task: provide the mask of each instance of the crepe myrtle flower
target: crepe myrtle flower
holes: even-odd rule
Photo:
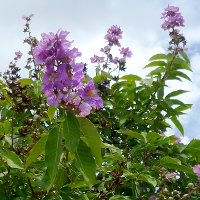
[[[22,19],[29,21],[30,21],[30,20],[34,15],[35,14],[31,14],[28,16],[24,15],[23,14]]]
[[[76,48],[70,49],[69,49],[72,43],[72,42],[69,41],[65,39],[69,33],[69,32],[59,29],[56,34],[52,33],[46,34],[47,33],[42,33],[42,39],[33,50],[33,53],[36,65],[52,63],[57,64],[59,60],[60,63],[61,62],[70,63],[72,60],[81,55]],[[57,61],[57,62],[54,61],[58,60]]]
[[[182,13],[178,13],[179,9],[179,7],[169,6],[169,4],[167,8],[165,8],[165,12],[161,14],[163,15],[162,16],[161,19],[165,19],[164,23],[162,24],[162,28],[165,30],[172,28],[173,29],[176,27],[184,26],[184,20],[181,14]]]
[[[109,46],[105,46],[105,47],[100,49],[101,52],[106,53],[110,51],[110,47]]]
[[[178,139],[173,143],[176,144],[177,144],[181,142],[183,140],[178,136],[174,135],[175,139],[176,138]]]
[[[180,50],[186,51],[188,49],[184,46],[186,45],[186,41],[184,36],[179,32],[181,31],[176,28],[183,27],[184,27],[184,20],[181,14],[180,12],[179,14],[179,7],[171,6],[168,5],[167,9],[166,7],[163,14],[162,12],[162,17],[160,18],[165,20],[163,24],[162,23],[162,28],[166,31],[168,29],[171,40],[169,43],[170,45],[169,50],[173,50],[175,46],[175,49]],[[182,44],[181,46],[179,45]]]
[[[111,26],[108,30],[107,33],[104,38],[109,42],[109,46],[115,45],[120,46],[121,46],[119,42],[119,39],[122,39],[122,33],[121,28],[116,25]]]
[[[149,197],[149,200],[155,200],[159,199],[155,196],[153,195]]]
[[[117,64],[119,62],[119,58],[117,57],[116,57],[111,61],[115,64]]]
[[[56,34],[52,33],[47,34],[45,33],[42,34],[42,40],[38,42],[36,46],[33,50],[33,54],[36,65],[43,65],[44,73],[42,79],[43,85],[41,88],[47,98],[47,103],[51,106],[56,106],[61,105],[64,109],[68,106],[76,116],[84,117],[90,114],[92,107],[96,106],[102,108],[104,103],[97,93],[93,81],[89,81],[88,84],[84,84],[81,82],[84,77],[84,63],[76,63],[76,58],[82,55],[77,48],[71,48],[71,42],[65,39],[69,33],[69,32],[59,29]],[[104,57],[95,56],[94,62],[104,62]]]
[[[193,167],[193,172],[197,174],[196,175],[200,178],[200,165],[197,165]]]
[[[171,173],[169,173],[165,176],[168,178],[172,178],[176,176],[178,174],[174,172]]]
[[[89,59],[91,59],[91,63],[97,63],[95,62],[102,63],[103,63],[105,58],[104,57],[100,57],[96,55],[93,55],[95,56]]]
[[[16,58],[16,59],[20,59],[21,58],[23,54],[19,51],[17,52],[15,52]]]
[[[101,98],[99,96],[95,88],[93,80],[91,80],[86,84],[88,85],[83,85],[83,84],[81,85],[79,90],[77,94],[86,101],[89,105],[93,107],[96,106],[99,108],[102,108],[103,106],[103,102]]]
[[[75,108],[74,108],[76,116],[79,117],[85,117],[90,114],[90,113],[92,109],[92,107],[87,103],[83,101],[82,100],[79,96],[77,97],[73,100],[73,104],[75,105]]]
[[[132,52],[130,51],[128,47],[126,48],[121,48],[120,50],[120,54],[122,54],[124,58],[129,57],[129,59],[132,55]]]

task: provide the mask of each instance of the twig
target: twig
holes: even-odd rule
[[[185,195],[181,198],[180,199],[180,200],[185,199],[190,196],[191,196],[194,191],[197,191],[200,187],[200,185],[199,185],[192,190],[186,195]]]
[[[168,75],[167,76],[169,68],[171,67],[174,61],[174,60],[176,57],[178,53],[178,49],[176,49],[174,53],[173,57],[167,71],[165,73],[161,80],[161,84],[162,83],[167,79]],[[151,102],[153,97],[157,92],[160,87],[160,85],[158,86],[157,87],[151,95],[151,97],[148,101],[146,105],[146,108],[148,108],[148,107]],[[139,114],[140,117],[143,113],[144,114],[145,111],[143,111]]]

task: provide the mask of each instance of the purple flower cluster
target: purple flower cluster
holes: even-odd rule
[[[95,56],[89,59],[91,59],[91,63],[95,63],[95,62],[99,63],[103,63],[105,58],[104,57],[100,57],[96,55],[93,55]]]
[[[105,38],[108,43],[109,44],[99,50],[104,53],[108,58],[108,60],[106,61],[105,61],[105,57],[101,57],[94,55],[95,56],[91,58],[91,63],[96,63],[100,64],[101,63],[110,61],[112,63],[116,64],[125,65],[126,59],[126,58],[130,58],[132,56],[132,52],[128,49],[130,48],[121,48],[120,49],[121,45],[119,41],[121,38],[122,40],[122,32],[121,28],[116,25],[113,25],[108,29],[107,33],[104,38]],[[122,58],[118,58],[118,57],[113,58],[111,54],[111,50],[113,46],[115,46],[119,47],[120,54],[124,55],[123,56]]]
[[[168,5],[167,9],[166,7],[163,14],[162,12],[162,17],[160,18],[165,20],[163,24],[162,23],[162,28],[165,30],[169,30],[169,32],[171,39],[170,44],[171,44],[175,45],[178,49],[186,51],[188,49],[184,46],[186,45],[186,41],[183,35],[181,34],[179,29],[176,28],[179,27],[184,27],[184,20],[181,14],[180,12],[179,14],[179,7],[170,6]],[[183,46],[180,49],[179,45],[181,42]]]
[[[122,39],[122,32],[120,28],[120,27],[114,25],[112,26],[110,27],[112,28],[109,28],[106,35],[105,34],[105,39],[109,42],[109,46],[115,45],[120,46],[121,46],[119,42],[119,39]]]
[[[165,7],[165,11],[166,12],[162,13],[162,15],[161,19],[165,19],[165,21],[162,25],[162,28],[165,30],[170,29],[174,29],[176,27],[184,26],[184,20],[181,14],[181,13],[177,12],[179,11],[179,8],[177,7],[167,5],[169,6],[166,9]]]
[[[83,70],[85,66],[81,63],[77,63],[76,58],[82,55],[77,48],[70,48],[72,43],[65,39],[70,32],[58,30],[56,34],[52,33],[47,34],[43,33],[42,35],[42,39],[33,50],[34,60],[37,65],[44,65],[44,74],[42,78],[43,85],[41,89],[47,97],[47,101],[50,106],[54,106],[56,107],[60,104],[64,106],[70,105],[73,111],[79,116],[85,116],[89,114],[92,108],[92,107],[96,106],[102,109],[103,105],[102,99],[98,95],[95,89],[92,79],[88,84],[84,85],[81,82],[85,76]]]

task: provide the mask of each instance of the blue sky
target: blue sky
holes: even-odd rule
[[[82,61],[89,63],[89,59],[95,54],[99,54],[99,49],[104,46],[104,36],[108,28],[112,25],[119,25],[123,31],[123,36],[122,45],[130,47],[133,53],[133,57],[127,62],[127,73],[135,74],[141,76],[143,76],[149,72],[142,69],[148,62],[148,60],[153,54],[166,52],[169,40],[168,33],[161,29],[161,21],[160,17],[163,9],[169,5],[179,6],[182,14],[185,20],[185,26],[182,31],[186,38],[188,43],[187,47],[189,48],[188,53],[190,57],[193,73],[189,73],[193,82],[191,83],[185,81],[181,83],[173,83],[169,84],[169,88],[174,89],[184,89],[192,92],[179,97],[186,103],[193,103],[193,106],[186,116],[180,117],[180,120],[183,124],[185,131],[185,142],[194,138],[200,138],[199,130],[200,120],[200,91],[199,87],[200,83],[200,74],[199,70],[200,58],[200,25],[199,21],[200,17],[200,4],[199,0],[139,0],[59,0],[55,1],[51,0],[20,0],[16,1],[10,0],[0,0],[1,4],[0,13],[0,23],[1,27],[0,38],[0,49],[1,57],[0,72],[5,71],[9,63],[14,58],[14,52],[20,50],[25,54],[27,50],[27,46],[23,44],[24,34],[22,31],[24,22],[21,18],[24,15],[34,14],[31,25],[32,34],[40,38],[41,32],[56,32],[60,27],[64,30],[70,31],[69,39],[74,40],[74,44],[82,53]],[[167,131],[170,134],[180,135],[177,129]],[[93,65],[88,65],[89,69],[89,73],[93,74]],[[23,66],[25,58],[19,63]],[[23,70],[22,74],[26,75],[27,71]]]

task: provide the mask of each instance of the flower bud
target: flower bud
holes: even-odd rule
[[[177,195],[179,192],[180,191],[174,190],[173,193],[175,195]]]
[[[194,184],[192,183],[188,183],[187,187],[192,188],[194,187]]]
[[[35,114],[33,119],[37,121],[39,121],[41,118],[39,115]]]

